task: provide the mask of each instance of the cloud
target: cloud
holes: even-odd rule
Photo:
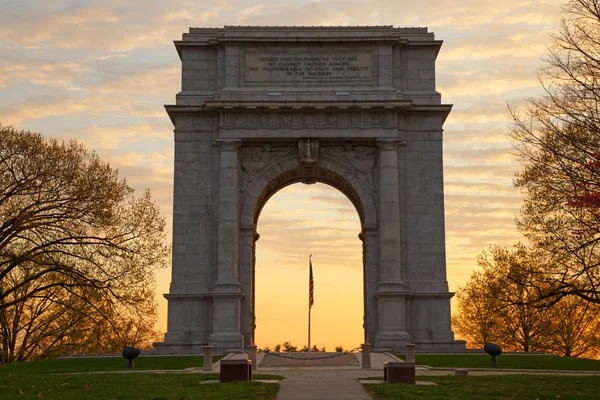
[[[513,174],[521,168],[511,154],[511,145],[506,136],[511,119],[506,105],[523,107],[527,97],[539,94],[538,71],[551,32],[557,30],[560,14],[556,0],[511,0],[483,3],[478,0],[433,0],[427,3],[383,0],[260,1],[245,0],[202,2],[191,0],[174,0],[167,2],[100,0],[51,2],[30,0],[5,3],[0,18],[0,122],[25,128],[34,127],[49,135],[82,140],[120,171],[137,190],[149,188],[170,221],[172,209],[173,128],[161,105],[174,103],[175,94],[180,90],[181,66],[172,44],[191,26],[256,25],[364,25],[427,26],[444,43],[436,64],[438,88],[445,101],[455,105],[445,125],[444,142],[448,279],[451,287],[464,283],[476,265],[476,255],[491,243],[509,245],[520,237],[513,224],[521,203],[521,193],[512,187]],[[330,285],[361,285],[362,245],[357,235],[361,228],[355,208],[339,191],[325,185],[297,185],[286,187],[267,202],[260,219],[257,258],[265,274],[296,270],[306,272],[306,253],[312,251],[321,268],[331,269]],[[159,281],[159,291],[167,292],[170,278],[167,272]],[[360,331],[362,310],[357,305],[355,322]],[[356,272],[352,279],[344,281],[345,271]],[[166,303],[161,299],[162,314]]]
[[[68,89],[77,89],[76,83],[80,78],[83,73],[92,71],[91,67],[76,61],[66,61],[60,62],[41,59],[27,59],[8,56],[8,57],[0,59],[0,89],[23,82],[34,83],[32,84],[56,87],[62,87]]]

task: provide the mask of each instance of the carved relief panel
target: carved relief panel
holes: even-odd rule
[[[265,145],[243,147],[241,151],[242,182],[239,191],[244,192],[255,178],[257,176],[270,165],[289,155],[294,153],[295,148],[291,146],[286,147],[280,146],[273,146],[269,144],[263,144]]]
[[[377,148],[374,146],[364,146],[366,145],[353,146],[348,142],[341,145],[326,146],[322,148],[322,153],[334,157],[336,161],[344,163],[347,166],[358,175],[367,181],[372,191],[376,191],[377,187],[375,179],[375,174],[377,162]]]
[[[346,167],[365,182],[369,190],[376,191],[378,186],[376,178],[377,162],[377,146],[353,145],[349,142],[324,146],[320,146],[319,140],[308,138],[297,140],[297,147],[287,146],[274,146],[268,144],[245,146],[241,148],[241,165],[242,169],[240,191],[245,192],[252,182],[272,165],[278,163],[283,159],[295,155],[298,159],[298,167],[303,169],[302,176],[308,177],[313,174],[317,178],[319,173],[318,163],[319,159],[327,160],[328,158]]]

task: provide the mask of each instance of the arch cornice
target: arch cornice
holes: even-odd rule
[[[312,183],[318,182],[327,184],[340,190],[353,204],[358,214],[362,225],[377,225],[377,211],[375,193],[370,182],[347,166],[337,160],[334,156],[324,155],[320,156],[315,168],[303,168],[296,154],[280,158],[264,168],[252,181],[242,195],[240,223],[246,225],[256,225],[263,207],[274,194],[285,187],[295,183],[302,182]]]

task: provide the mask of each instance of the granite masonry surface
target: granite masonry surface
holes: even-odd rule
[[[168,328],[163,342],[153,344],[155,354],[201,353],[203,344],[213,344],[215,353],[244,348],[254,342],[255,318],[255,244],[259,237],[256,227],[262,207],[275,192],[292,183],[326,183],[342,191],[355,206],[362,228],[359,236],[363,244],[365,341],[380,350],[404,351],[406,342],[415,343],[417,352],[462,352],[466,343],[454,340],[450,319],[450,297],[446,276],[442,144],[443,124],[452,107],[442,103],[435,84],[435,60],[442,44],[427,28],[361,27],[232,27],[217,28],[191,28],[175,45],[182,63],[182,86],[174,104],[165,107],[174,125],[175,150],[172,281],[168,295]]]

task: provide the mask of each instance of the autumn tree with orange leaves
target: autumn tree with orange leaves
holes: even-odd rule
[[[166,243],[164,217],[147,192],[137,196],[117,172],[77,141],[62,142],[44,139],[40,134],[0,126],[0,364],[77,353],[99,353],[119,351],[123,345],[144,345],[155,338],[156,305],[154,300],[155,270],[168,265],[169,249]]]

